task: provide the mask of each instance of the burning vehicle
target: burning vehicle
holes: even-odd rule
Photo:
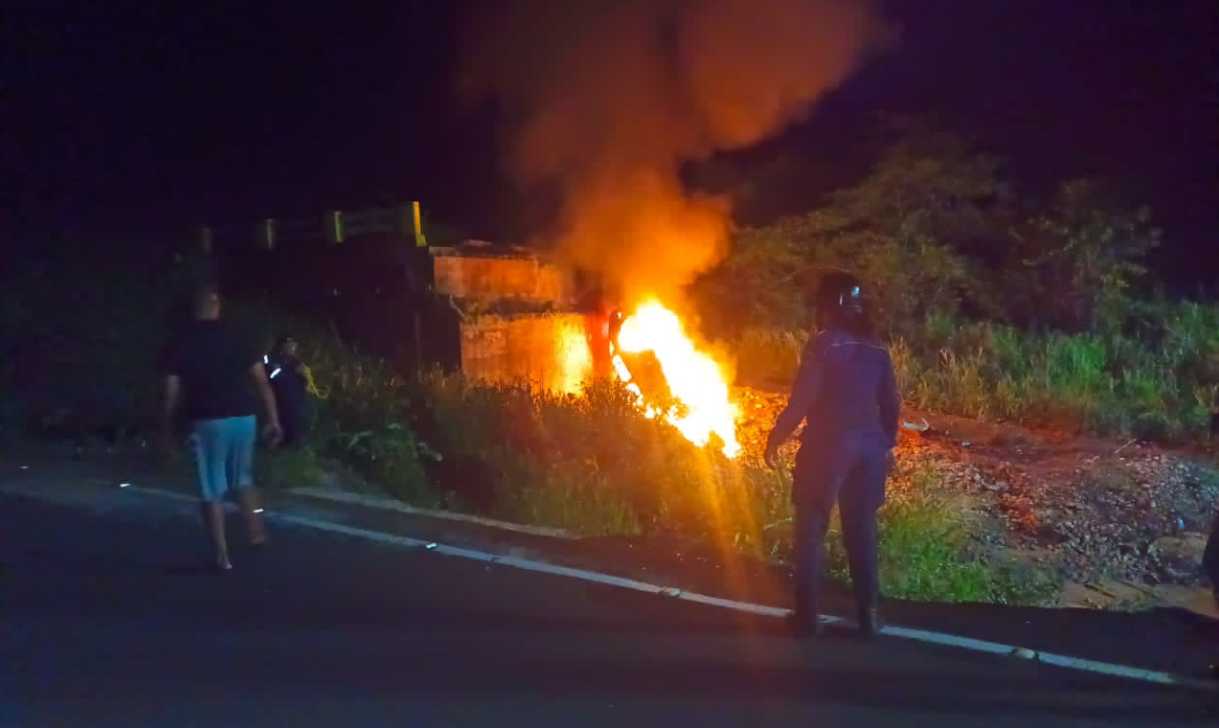
[[[648,417],[662,416],[694,443],[701,446],[715,443],[727,457],[735,457],[741,449],[736,437],[736,422],[739,412],[730,395],[730,384],[722,366],[706,353],[699,350],[686,331],[678,315],[656,299],[646,301],[628,315],[617,309],[611,315],[611,358],[615,374],[638,399],[639,404]]]

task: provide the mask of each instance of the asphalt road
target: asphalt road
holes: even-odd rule
[[[235,548],[235,571],[223,577],[203,573],[191,566],[201,553],[201,533],[188,504],[157,504],[117,491],[87,506],[66,506],[8,496],[0,497],[3,635],[0,726],[557,726],[895,726],[1023,726],[1213,725],[1219,709],[1213,696],[1066,671],[1032,663],[887,639],[870,644],[839,637],[808,644],[783,637],[778,621],[614,588],[281,526],[269,551],[256,555]]]

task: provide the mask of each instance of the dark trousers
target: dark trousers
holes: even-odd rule
[[[795,574],[797,610],[813,612],[817,609],[825,570],[825,541],[835,502],[839,507],[841,525],[857,606],[862,609],[876,606],[879,598],[879,568],[877,512],[884,502],[887,473],[886,450],[880,446],[844,443],[842,447],[801,447],[793,477]]]
[[[303,402],[288,398],[278,400],[278,412],[283,430],[283,436],[282,447],[291,448],[300,446],[303,442],[307,428],[307,421]]]
[[[1202,566],[1206,575],[1209,579],[1213,590],[1219,593],[1219,513],[1217,513],[1210,532],[1204,553]]]

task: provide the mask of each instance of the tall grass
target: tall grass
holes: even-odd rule
[[[305,481],[317,479],[321,472],[315,457],[332,457],[394,495],[421,505],[442,505],[443,499],[429,484],[424,464],[434,453],[418,436],[410,421],[415,392],[410,389],[407,380],[378,359],[364,355],[344,343],[335,331],[261,307],[237,304],[230,307],[229,314],[252,332],[269,352],[276,338],[290,331],[300,342],[300,354],[317,384],[308,418],[310,425],[308,447],[302,452],[271,455],[281,466],[275,476],[282,480],[295,477]]]
[[[1219,307],[1186,302],[1148,306],[1137,324],[1124,331],[1079,334],[1031,333],[994,323],[965,321],[935,314],[910,325],[889,340],[903,397],[915,407],[976,418],[1175,441],[1203,434],[1208,428],[1211,409],[1219,386]],[[794,375],[803,338],[795,333],[752,330],[738,340],[738,373],[745,379],[789,381]]]
[[[234,305],[229,314],[253,329],[268,348],[277,335],[293,332],[321,394],[312,403],[310,436],[303,450],[261,455],[261,476],[286,486],[313,484],[338,464],[412,504],[470,511],[521,522],[561,527],[587,535],[668,534],[768,558],[787,555],[790,545],[790,484],[787,474],[766,469],[750,458],[726,459],[714,444],[698,449],[667,423],[642,416],[631,395],[613,382],[592,382],[583,396],[562,396],[539,391],[526,383],[493,385],[467,382],[457,375],[433,372],[407,377],[345,343],[332,331],[258,307]],[[884,588],[891,596],[954,601],[983,599],[1034,598],[1025,581],[990,569],[983,553],[970,551],[968,524],[953,515],[958,512],[927,496],[895,498],[881,513]],[[129,398],[144,392],[155,401],[156,381],[153,368],[157,336],[87,338],[88,331],[125,330],[162,331],[148,313],[161,309],[116,297],[99,299],[76,324],[84,333],[63,332],[71,340],[91,342],[88,355],[63,362],[63,376],[77,376],[101,392],[118,391]],[[787,352],[799,352],[798,336],[784,339]],[[122,402],[98,417],[123,417]],[[836,571],[843,571],[841,550],[831,552]],[[101,356],[109,365],[98,368],[91,361]],[[142,372],[137,382],[121,372]]]
[[[614,381],[590,382],[582,396],[552,394],[524,382],[508,384],[471,383],[456,375],[434,371],[409,379],[400,378],[322,330],[300,337],[303,352],[327,398],[318,402],[314,448],[357,467],[410,502],[458,508],[512,521],[562,528],[587,536],[667,534],[764,558],[786,558],[791,546],[790,478],[785,471],[771,471],[749,457],[726,459],[714,445],[697,448],[665,421],[643,417],[630,394]],[[890,596],[951,601],[1039,601],[1049,593],[1026,574],[994,569],[986,554],[971,549],[970,524],[942,493],[938,472],[921,472],[895,481],[893,499],[881,512],[883,588]],[[845,555],[840,547],[830,549],[833,573],[846,576]],[[265,327],[286,326],[263,314]]]
[[[736,358],[737,380],[742,383],[763,384],[787,384],[793,380],[799,366],[801,352],[807,340],[807,332],[795,332],[776,329],[749,328],[732,342],[729,349]]]

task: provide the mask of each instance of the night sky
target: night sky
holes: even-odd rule
[[[202,222],[234,222],[360,206],[392,199],[419,199],[438,216],[481,238],[509,228],[512,204],[497,168],[494,119],[459,107],[454,94],[458,28],[472,0],[399,2],[87,3],[20,0],[6,4],[0,81],[3,85],[2,153],[7,236],[36,236],[52,228],[148,243]],[[1151,204],[1170,241],[1158,264],[1179,283],[1214,283],[1219,220],[1219,15],[1206,0],[891,0],[883,5],[903,29],[901,45],[866,68],[820,104],[816,115],[734,167],[741,176],[777,154],[808,163],[808,190],[858,176],[868,160],[848,150],[877,111],[930,113],[980,138],[990,150],[1006,157],[1021,189],[1039,191],[1058,178],[1091,173],[1117,179],[1133,198]],[[776,188],[777,212],[799,196]]]

